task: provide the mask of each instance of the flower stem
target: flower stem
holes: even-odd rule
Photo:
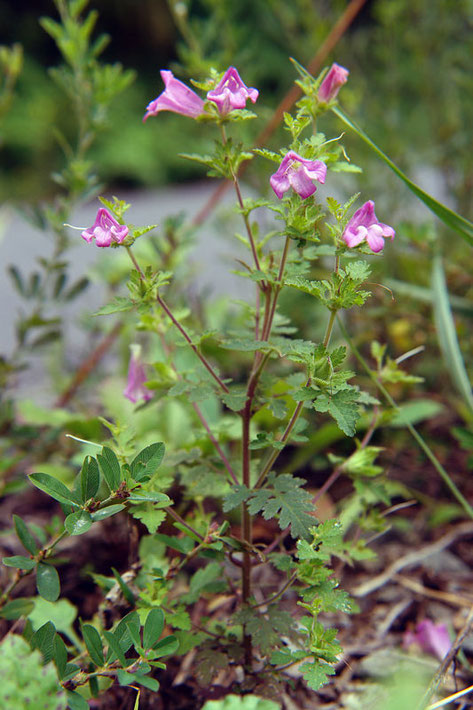
[[[217,383],[222,390],[227,393],[230,392],[228,388],[215,371],[207,360],[194,344],[184,328],[174,316],[171,311],[158,292],[157,301],[184,338],[207,370]]]

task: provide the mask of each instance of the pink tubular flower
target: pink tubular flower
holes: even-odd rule
[[[322,102],[327,103],[335,99],[341,86],[346,83],[349,74],[348,70],[338,64],[334,63],[320,85],[318,92],[318,99]]]
[[[389,238],[393,239],[395,235],[394,229],[389,226],[378,221],[374,211],[374,201],[367,201],[361,208],[356,211],[344,230],[342,237],[348,247],[352,248],[360,244],[361,242],[366,241],[373,252],[380,252],[384,246],[384,239]]]
[[[415,632],[411,631],[407,631],[404,635],[403,642],[404,649],[408,649],[412,644],[416,644],[425,652],[435,656],[442,661],[452,645],[447,628],[445,624],[436,624],[430,620],[426,619],[417,624]]]
[[[182,82],[174,78],[172,71],[162,70],[160,73],[165,85],[165,90],[154,100],[148,104],[143,120],[144,122],[150,116],[155,116],[161,111],[171,111],[183,115],[195,118],[203,113],[204,102],[197,94]]]
[[[153,393],[144,385],[147,379],[144,366],[141,357],[141,347],[137,345],[130,346],[131,352],[131,357],[129,363],[127,385],[123,393],[131,402],[135,403],[139,400],[147,401],[153,397]]]
[[[129,232],[127,225],[120,225],[108,210],[102,207],[98,210],[95,221],[92,227],[82,231],[81,235],[89,244],[95,238],[96,245],[99,247],[110,247],[113,240],[119,244],[125,239]]]
[[[282,199],[284,193],[292,187],[300,196],[304,199],[310,196],[316,191],[316,187],[312,181],[317,181],[322,184],[325,182],[327,167],[322,161],[304,159],[291,149],[284,157],[277,171],[271,176],[270,181],[271,186],[279,199]]]
[[[217,105],[219,112],[224,115],[235,109],[244,109],[248,98],[255,104],[259,94],[258,90],[254,88],[248,88],[242,80],[237,70],[233,67],[229,67],[221,80],[215,88],[207,93],[207,99],[213,102]]]

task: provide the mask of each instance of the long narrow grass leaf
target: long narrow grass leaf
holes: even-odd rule
[[[444,271],[441,255],[436,253],[433,260],[432,271],[432,282],[433,310],[438,340],[447,369],[454,385],[473,414],[473,398],[472,389],[463,359],[458,340],[454,321],[449,301],[449,296]]]
[[[473,224],[463,217],[459,215],[451,209],[439,202],[408,178],[395,164],[369,137],[353,120],[342,111],[338,106],[332,108],[333,113],[358,135],[391,169],[406,185],[410,191],[414,193],[437,217],[447,225],[459,233],[468,243],[473,244]]]

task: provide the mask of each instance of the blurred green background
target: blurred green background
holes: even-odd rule
[[[116,101],[105,129],[94,144],[93,153],[101,181],[113,187],[141,187],[190,180],[203,176],[198,167],[179,158],[177,152],[198,150],[208,132],[194,122],[164,114],[144,125],[140,122],[147,104],[163,90],[159,69],[171,67],[180,79],[202,78],[210,65],[222,70],[232,63],[238,67],[247,84],[260,88],[260,120],[248,129],[257,132],[296,79],[289,55],[307,65],[349,3],[344,0],[237,0],[120,0],[95,0],[87,6],[100,12],[96,30],[111,35],[103,60],[136,70],[136,80]],[[368,0],[325,63],[336,61],[350,69],[350,80],[341,97],[342,105],[389,155],[414,177],[419,173],[428,181],[432,176],[435,191],[466,216],[472,218],[473,163],[470,148],[473,119],[473,0]],[[0,44],[22,43],[24,50],[24,67],[17,84],[13,102],[1,125],[0,198],[33,201],[50,195],[55,189],[49,174],[63,165],[63,156],[51,126],[58,126],[66,136],[74,134],[67,100],[46,69],[61,62],[55,44],[38,23],[41,15],[58,16],[52,0],[22,0],[21,4],[3,0],[0,4]],[[403,188],[381,167],[387,201],[398,202]],[[373,159],[355,138],[348,137],[352,157],[359,165]],[[337,136],[342,129],[335,119],[327,119],[323,130]],[[366,170],[365,186],[380,185],[376,171]],[[272,147],[282,144],[276,133],[271,140]]]

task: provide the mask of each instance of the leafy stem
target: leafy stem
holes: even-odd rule
[[[356,358],[367,374],[394,410],[395,410],[414,439],[430,461],[446,485],[463,508],[469,517],[473,519],[473,509],[456,485],[424,439],[409,421],[405,419],[402,411],[375,373],[371,369],[350,337],[341,319],[338,317],[338,324],[343,335],[346,341]]]

